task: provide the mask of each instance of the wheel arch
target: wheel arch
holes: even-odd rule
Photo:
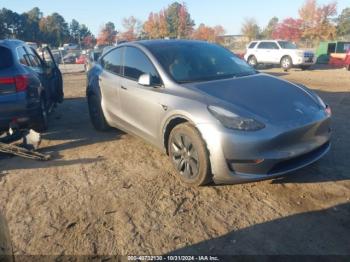
[[[193,121],[192,121],[187,117],[183,115],[177,114],[178,115],[174,115],[167,119],[163,127],[162,132],[163,142],[163,146],[167,155],[169,154],[168,149],[168,143],[170,134],[173,129],[180,124],[186,123],[190,123],[194,125]]]
[[[257,58],[254,54],[250,54],[247,59],[248,62],[250,58],[251,59],[253,56],[256,60],[257,62]]]

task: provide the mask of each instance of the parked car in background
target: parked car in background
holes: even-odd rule
[[[81,54],[80,56],[76,58],[75,63],[78,64],[84,64],[85,66],[86,62],[86,59],[87,61],[86,55]]]
[[[47,130],[48,124],[48,114],[50,110],[54,105],[63,101],[63,88],[62,75],[53,58],[49,48],[44,49],[51,55],[51,61],[46,61],[41,58],[33,48],[18,40],[0,40],[0,131],[4,131],[8,130],[11,124],[16,125],[20,128],[29,127],[39,132]]]
[[[91,122],[97,130],[106,130],[111,126],[139,136],[166,152],[182,180],[192,185],[203,185],[213,180],[217,183],[233,183],[263,179],[267,179],[293,171],[314,162],[327,153],[330,147],[330,108],[313,92],[304,86],[295,84],[257,71],[228,50],[218,45],[200,41],[170,40],[155,40],[125,43],[106,52],[88,73],[87,88],[86,92]]]
[[[248,44],[246,53],[244,57],[248,64],[255,67],[259,64],[279,64],[283,70],[287,70],[293,67],[299,67],[304,70],[315,64],[316,60],[315,54],[311,51],[302,50],[297,47],[294,43],[288,41],[278,40],[262,40],[260,41],[253,41]]]
[[[79,45],[78,44],[70,43],[66,43],[68,44],[64,44],[63,47],[65,50],[75,50],[79,49]]]
[[[67,53],[64,57],[63,55],[62,62],[65,64],[75,64],[76,60],[76,59],[78,56],[77,54],[73,53]]]
[[[341,55],[339,56],[345,55],[350,49],[350,41],[339,41],[333,40],[335,41],[323,41],[319,43],[319,45],[316,50],[317,62],[317,63],[322,64],[328,64],[332,55],[334,56]]]
[[[56,64],[60,64],[62,59],[61,54],[59,50],[51,50],[51,54],[48,52],[46,48],[39,48],[37,51],[40,56],[41,54],[41,56],[46,62],[51,61],[52,58],[53,57]],[[52,57],[51,56],[52,54]]]
[[[90,51],[86,60],[85,68],[86,72],[89,71],[98,60],[102,53],[102,50],[96,49]]]

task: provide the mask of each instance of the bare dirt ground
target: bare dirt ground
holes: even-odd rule
[[[190,188],[180,183],[166,156],[140,139],[116,130],[105,133],[97,133],[91,126],[84,94],[85,90],[85,75],[81,73],[64,75],[66,101],[51,115],[49,132],[44,135],[41,151],[54,154],[53,160],[48,162],[37,162],[16,157],[0,160],[0,216],[8,228],[14,254],[86,255],[167,254],[345,254],[350,255],[350,77],[350,73],[342,69],[302,71],[296,69],[286,73],[278,69],[269,69],[265,72],[308,85],[331,105],[334,115],[333,122],[334,132],[331,152],[318,163],[280,179],[239,185],[211,186],[199,188]]]

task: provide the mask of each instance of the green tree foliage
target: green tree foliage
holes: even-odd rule
[[[336,18],[337,26],[337,34],[342,37],[346,36],[350,37],[350,7],[343,9],[341,13],[337,19]]]
[[[30,42],[46,43],[56,47],[68,41],[72,41],[78,43],[80,41],[92,43],[96,40],[86,25],[82,24],[73,19],[73,20],[69,26],[63,17],[57,13],[53,13],[52,15],[44,17],[42,12],[37,6],[27,12],[20,14],[17,13],[5,8],[0,9],[0,39],[9,38],[15,38]]]
[[[57,46],[63,45],[66,41],[70,39],[70,36],[69,29],[68,25],[64,19],[61,15],[57,13],[53,13],[53,14],[42,18],[40,21],[39,26],[42,33],[43,38],[42,40],[47,43],[51,43],[52,45]]]
[[[0,10],[0,15],[2,22],[1,29],[4,38],[22,38],[24,37],[26,20],[24,16],[20,15],[17,13],[5,8],[4,8]]]
[[[195,25],[194,20],[192,20],[185,3],[181,4],[177,2],[173,2],[166,10],[166,16],[168,28],[168,33],[170,38],[184,38],[189,36],[192,32]]]
[[[261,30],[256,21],[254,18],[246,18],[242,25],[241,31],[244,36],[248,37],[249,41],[256,39],[258,39],[260,34]]]
[[[74,19],[73,19],[70,24],[69,27],[70,34],[73,39],[77,42],[79,42],[78,40],[80,37],[80,25],[78,21]]]
[[[111,45],[115,43],[116,41],[116,37],[118,32],[116,31],[115,26],[113,22],[107,22],[103,28],[102,26],[102,28],[97,39],[97,44],[100,45]]]
[[[261,35],[262,38],[267,39],[271,39],[274,32],[279,22],[279,19],[276,17],[272,17],[274,18],[271,18],[266,27],[262,32]]]

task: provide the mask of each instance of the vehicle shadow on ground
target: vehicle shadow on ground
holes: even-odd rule
[[[42,134],[42,139],[48,141],[48,145],[43,142],[38,151],[52,156],[52,160],[43,162],[9,156],[4,159],[0,160],[0,170],[4,171],[0,175],[5,176],[7,171],[15,169],[21,169],[28,168],[33,169],[60,166],[65,166],[79,164],[88,164],[104,160],[102,156],[98,156],[89,158],[63,159],[62,151],[77,148],[88,145],[119,139],[124,133],[116,129],[112,129],[106,132],[97,132],[90,123],[86,99],[80,96],[79,98],[68,98],[53,111],[49,118],[49,127],[48,132]]]
[[[326,64],[316,64],[312,66],[311,70],[327,70],[342,69],[346,70],[345,66],[337,66]]]
[[[350,240],[349,236],[350,232],[350,204],[346,203],[323,210],[303,213],[289,216],[260,224],[257,224],[241,230],[233,231],[225,235],[205,241],[170,252],[171,255],[237,255],[286,255],[290,254],[299,255],[350,255]]]
[[[45,152],[60,151],[103,142],[119,139],[125,133],[115,128],[105,132],[99,132],[94,129],[90,121],[86,99],[83,97],[78,98],[67,98],[62,105],[59,105],[50,117],[50,127],[47,133],[43,134],[42,138],[51,141],[60,140],[64,141],[62,143],[42,148]]]

